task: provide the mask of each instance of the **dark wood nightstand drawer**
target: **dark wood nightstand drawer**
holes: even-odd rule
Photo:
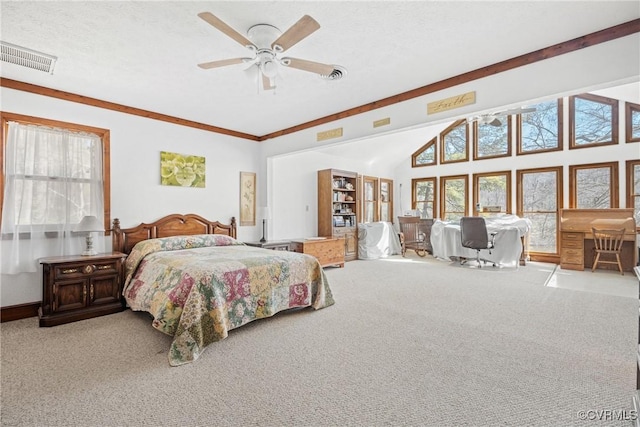
[[[54,278],[57,280],[63,280],[82,277],[93,274],[118,274],[120,261],[112,260],[98,262],[72,263],[60,265],[56,265],[54,268]]]

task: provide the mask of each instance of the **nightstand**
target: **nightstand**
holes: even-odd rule
[[[245,242],[245,244],[250,246],[259,247],[266,249],[286,251],[290,251],[290,241],[271,241],[261,242]]]
[[[39,310],[39,325],[48,327],[122,311],[125,307],[121,286],[122,271],[125,254],[116,252],[89,256],[63,256],[43,258],[39,260],[43,267],[43,294],[42,305]]]

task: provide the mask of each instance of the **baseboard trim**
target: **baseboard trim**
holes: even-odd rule
[[[34,303],[29,303],[5,307],[0,307],[0,323],[23,319],[38,316],[38,310],[41,305],[41,302],[32,302]]]

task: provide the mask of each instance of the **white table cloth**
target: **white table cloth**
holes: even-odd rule
[[[503,216],[485,218],[488,231],[498,233],[495,237],[495,248],[491,249],[491,254],[486,250],[480,250],[480,258],[495,263],[506,266],[511,265],[518,266],[523,248],[521,238],[529,233],[532,225],[530,220],[513,215],[501,215]],[[476,251],[462,246],[459,223],[435,220],[431,230],[431,241],[434,256],[440,258],[449,260],[453,257],[476,258]]]
[[[390,222],[374,222],[372,223],[362,223],[358,224],[358,259],[376,259],[402,253],[398,233]]]

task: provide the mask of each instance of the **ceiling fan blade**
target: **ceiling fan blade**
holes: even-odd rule
[[[329,75],[334,71],[334,66],[332,65],[325,64],[312,61],[294,58],[282,58],[281,64],[288,67],[310,72],[322,75]]]
[[[208,69],[221,67],[246,62],[246,60],[250,60],[250,58],[230,58],[232,59],[227,59],[214,61],[198,64],[198,67],[205,69]]]
[[[487,123],[489,125],[498,127],[502,125],[501,121],[497,118],[494,118],[493,120]]]
[[[281,35],[271,44],[271,48],[277,52],[284,52],[320,28],[320,24],[308,15],[305,15]]]
[[[237,42],[246,47],[251,47],[258,49],[251,41],[235,30],[220,19],[214,15],[209,12],[202,12],[197,15],[205,21],[229,37],[233,39]]]
[[[262,82],[264,91],[265,90],[272,90],[276,87],[271,84],[271,80],[268,77],[261,73],[262,77]]]
[[[522,114],[536,111],[536,107],[533,107],[529,108],[517,108],[501,111],[493,114],[504,116],[502,115]]]

